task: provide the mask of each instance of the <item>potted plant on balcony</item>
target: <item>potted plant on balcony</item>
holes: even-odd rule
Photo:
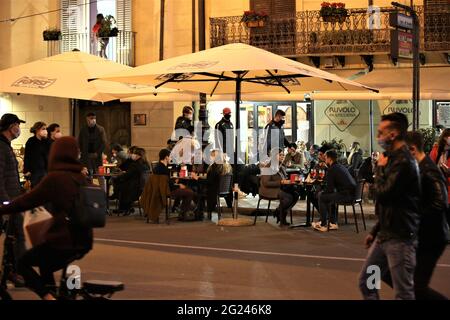
[[[55,28],[50,28],[43,31],[43,40],[46,41],[55,41],[60,40],[61,36],[61,32],[59,29]]]
[[[348,11],[345,7],[345,3],[335,3],[323,2],[321,5],[320,15],[322,18],[324,22],[336,22],[343,23],[348,15]]]
[[[267,21],[269,17],[268,16],[264,11],[260,12],[252,11],[245,11],[241,21],[245,23],[247,27],[251,28],[252,27],[263,27]]]
[[[118,28],[114,26],[117,24],[115,19],[112,15],[108,15],[102,20],[100,29],[98,31],[98,37],[101,38],[117,37],[118,33]]]

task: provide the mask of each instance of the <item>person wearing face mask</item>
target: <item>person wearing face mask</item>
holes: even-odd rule
[[[411,154],[405,141],[408,125],[408,120],[404,114],[398,113],[392,113],[387,115],[383,115],[379,124],[377,136],[378,144],[386,151],[379,156],[375,170],[375,180],[374,184],[375,198],[375,213],[378,217],[378,221],[364,241],[369,250],[368,255],[361,271],[359,279],[359,287],[364,299],[373,300],[379,300],[378,289],[367,285],[373,273],[368,272],[372,266],[379,266],[381,273],[381,279],[394,288],[395,298],[402,300],[415,300],[414,283],[414,275],[416,263],[416,252],[419,223],[421,190],[418,164]]]
[[[79,134],[78,141],[80,146],[81,154],[81,162],[84,166],[88,168],[90,174],[97,173],[99,166],[102,166],[102,155],[105,150],[106,144],[106,136],[105,129],[101,126],[96,123],[96,116],[94,112],[89,112],[86,117],[87,126],[82,128]]]
[[[172,134],[171,140],[176,143],[179,139],[180,137],[182,138],[187,135],[190,127],[193,126],[193,111],[192,107],[188,106],[184,106],[182,112],[182,116],[181,116],[177,118],[175,126],[173,136]]]
[[[116,213],[128,214],[131,208],[132,203],[138,199],[143,189],[144,185],[142,180],[145,172],[147,171],[146,164],[145,150],[139,147],[134,149],[130,157],[132,162],[130,164],[126,172],[118,176],[115,181],[119,186],[120,191],[118,195],[119,203],[119,209],[114,211]]]
[[[289,141],[285,137],[283,126],[285,122],[285,118],[286,114],[283,110],[277,110],[273,119],[266,125],[265,130],[265,137],[263,145],[264,150],[267,155],[269,155],[271,150],[275,148],[279,148],[283,150],[285,147],[289,147]]]
[[[231,121],[231,108],[223,108],[223,118],[216,124],[215,129],[215,148],[222,151],[223,154],[226,154],[229,159],[233,159],[234,145],[234,129],[233,124]]]
[[[47,133],[48,133],[47,137],[47,141],[49,145],[49,150],[54,141],[62,137],[61,129],[59,124],[55,123],[51,123],[47,128]]]
[[[47,173],[48,159],[48,147],[47,136],[48,134],[46,124],[43,122],[36,122],[30,130],[30,133],[33,133],[33,136],[28,139],[25,146],[24,167],[23,171],[25,176],[30,177],[31,187],[34,188],[42,179]]]
[[[15,114],[6,113],[1,117],[0,124],[0,203],[8,202],[21,195],[21,191],[18,167],[18,163],[11,145],[11,141],[18,138],[21,135],[20,124],[25,122],[17,117]],[[16,287],[23,286],[24,284],[23,278],[17,274],[18,267],[17,263],[19,258],[25,253],[25,239],[23,231],[23,215],[11,215],[8,220],[2,262],[3,267],[2,284],[5,277],[14,283]]]
[[[443,173],[447,183],[447,192],[450,193],[450,128],[446,128],[441,134],[439,138],[438,143],[434,146],[430,153],[430,158],[436,163]],[[448,195],[448,202],[450,205],[450,195]]]

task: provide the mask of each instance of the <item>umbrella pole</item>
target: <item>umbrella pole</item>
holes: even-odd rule
[[[236,128],[235,145],[234,156],[233,183],[237,183],[238,152],[239,143],[240,117],[241,84],[242,82],[241,76],[244,72],[234,72],[237,76],[236,81],[236,98],[235,102],[236,110]],[[238,188],[233,188],[233,195],[234,199],[233,206],[233,217],[230,219],[225,218],[218,221],[218,225],[223,226],[233,226],[237,227],[242,226],[252,226],[253,224],[252,219],[242,218],[238,218]]]
[[[235,167],[233,172],[234,178],[234,185],[236,185],[238,180],[237,178],[238,160],[239,143],[240,139],[239,140],[240,130],[240,110],[241,90],[241,86],[242,82],[241,81],[240,74],[237,74],[236,85],[235,107],[236,113],[236,133],[235,140],[234,161]],[[233,207],[234,211],[233,218],[236,219],[238,218],[238,214],[237,210],[238,206],[238,190],[234,188],[234,193],[233,193],[235,205]]]

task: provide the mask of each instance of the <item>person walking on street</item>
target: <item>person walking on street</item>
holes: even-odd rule
[[[46,124],[43,122],[36,122],[30,130],[33,136],[29,138],[25,145],[24,166],[23,172],[25,176],[30,177],[31,187],[34,188],[43,178],[47,174],[48,158],[48,150],[49,152],[47,137],[48,134]]]
[[[81,163],[88,169],[90,174],[96,173],[99,166],[102,166],[102,155],[105,149],[106,143],[106,134],[104,128],[96,123],[96,117],[95,113],[91,112],[86,115],[87,126],[82,128],[79,134],[78,140],[81,152]]]
[[[11,146],[11,141],[18,138],[21,134],[20,123],[26,123],[14,114],[6,113],[1,117],[0,124],[0,204],[11,201],[20,195],[21,191],[18,168],[18,164],[13,150]],[[18,266],[18,259],[25,253],[25,239],[23,231],[23,215],[13,215],[9,217],[7,227],[2,261],[3,273],[0,286],[6,285],[4,280],[7,278],[15,283],[15,287],[23,286],[23,279],[17,274]]]
[[[231,108],[223,108],[223,118],[216,124],[215,129],[215,141],[216,145],[215,148],[221,151],[224,155],[226,154],[228,158],[227,161],[234,161],[233,153],[234,151],[234,127],[231,121]]]
[[[359,287],[364,299],[374,300],[379,298],[378,290],[380,289],[378,281],[373,281],[373,267],[377,266],[381,280],[393,287],[396,299],[407,300],[415,300],[414,285],[414,274],[416,263],[416,250],[420,212],[419,203],[421,195],[419,169],[416,161],[411,155],[405,141],[408,125],[408,121],[405,115],[400,113],[392,113],[381,117],[377,135],[379,144],[385,151],[379,158],[377,162],[374,187],[375,191],[375,213],[379,220],[364,241],[369,250],[368,255],[361,271],[359,279]]]
[[[445,249],[449,239],[447,192],[446,181],[442,173],[434,162],[424,153],[424,143],[423,136],[418,132],[408,132],[406,139],[408,145],[411,153],[415,158],[419,164],[422,188],[421,209],[421,214],[420,225],[418,235],[418,246],[416,256],[416,267],[414,279],[415,294],[417,300],[447,300],[447,297],[429,287],[430,281],[434,270],[438,261]]]

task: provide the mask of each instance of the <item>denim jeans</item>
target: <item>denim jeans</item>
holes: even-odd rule
[[[378,237],[372,244],[370,248],[359,278],[359,287],[364,299],[369,300],[379,300],[379,294],[377,288],[370,289],[367,280],[371,277],[372,273],[367,271],[369,266],[378,266],[380,270],[380,279],[394,289],[395,295],[395,299],[400,300],[415,300],[414,285],[414,274],[416,262],[416,241],[410,240],[391,239],[383,242],[379,242]]]
[[[335,208],[334,203],[342,201],[348,202],[352,200],[352,195],[347,192],[337,192],[335,193],[319,193],[318,199],[319,205],[319,210],[321,217],[321,225],[326,226],[329,218],[330,223],[336,224],[337,220]],[[330,215],[330,207],[332,207],[332,211]]]

